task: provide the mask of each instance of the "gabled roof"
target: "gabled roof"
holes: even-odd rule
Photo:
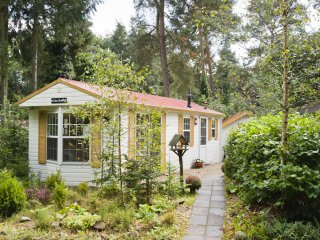
[[[183,100],[165,97],[147,94],[129,91],[121,91],[128,96],[128,103],[139,104],[152,107],[156,107],[165,109],[170,110],[174,110],[186,112],[192,112],[200,114],[210,115],[215,116],[223,116],[223,113],[218,112],[202,106],[193,102],[192,104],[192,108],[187,108],[187,101]],[[37,95],[55,85],[60,83],[97,98],[102,97],[107,91],[111,92],[116,90],[112,88],[103,87],[103,89],[97,85],[79,81],[60,78],[55,81],[25,97],[16,103],[18,105]]]
[[[228,118],[223,120],[222,125],[223,128],[228,126],[235,122],[236,121],[242,118],[248,116],[246,117],[250,117],[252,115],[251,113],[247,111],[242,111],[244,112],[240,112],[233,115]]]

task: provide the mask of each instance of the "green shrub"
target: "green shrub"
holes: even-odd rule
[[[225,164],[225,174],[229,177],[234,179],[238,183],[237,190],[242,198],[247,202],[252,203],[256,203],[261,202],[265,204],[272,204],[283,210],[288,216],[305,218],[320,217],[320,190],[319,186],[320,178],[320,116],[308,116],[292,115],[289,117],[288,134],[288,151],[287,160],[284,166],[281,166],[280,161],[281,125],[282,118],[281,115],[274,116],[268,115],[251,121],[243,125],[239,128],[231,132],[225,150],[227,157]]]
[[[59,184],[56,183],[53,192],[53,198],[56,204],[59,208],[62,208],[64,206],[67,196],[67,190],[63,182]]]
[[[108,182],[104,183],[98,190],[98,196],[102,198],[115,197],[119,195],[120,193],[120,187],[118,183],[115,179],[112,179]]]
[[[176,172],[177,168],[175,167],[170,163],[168,163],[166,168],[167,174],[166,180],[163,183],[159,184],[159,192],[163,195],[165,195],[171,198],[173,198],[179,195],[183,192],[181,186],[180,181],[180,177],[176,175]]]
[[[12,174],[12,173],[6,170],[2,170],[0,173],[0,215],[3,217],[8,217],[20,210],[25,206],[26,200],[26,195],[22,183],[17,180]]]
[[[185,181],[187,186],[187,188],[191,189],[190,190],[190,193],[195,193],[197,189],[198,190],[201,186],[201,181],[199,177],[195,176],[188,176]]]
[[[106,209],[104,206],[99,210],[99,212],[105,222],[108,229],[112,229],[118,231],[129,231],[130,229],[130,225],[134,222],[135,218],[135,213],[134,209],[130,208],[131,209],[124,209],[120,207],[115,207],[111,209],[107,207]]]
[[[78,204],[74,203],[68,207],[66,207],[59,212],[65,217],[61,220],[62,224],[68,228],[76,230],[85,230],[93,226],[96,222],[101,221],[101,216],[96,214],[92,214],[88,212]]]
[[[160,209],[159,209],[154,206],[146,204],[141,204],[137,213],[136,212],[136,217],[146,223],[147,223],[154,220],[158,213],[160,213],[164,210]]]
[[[53,191],[57,183],[58,185],[62,183],[62,179],[61,174],[59,171],[55,173],[50,175],[46,178],[46,182],[45,183],[48,188],[52,191]]]
[[[175,211],[170,211],[166,213],[162,216],[161,217],[161,223],[167,225],[172,225],[174,224],[176,220],[176,216],[174,212]]]
[[[137,204],[146,203],[150,203],[155,192],[156,193],[158,181],[157,183],[156,178],[160,176],[160,168],[158,159],[156,157],[148,156],[140,157],[136,159],[127,159],[124,165],[125,169],[124,177],[124,182],[126,186],[129,190],[131,194],[136,200]]]
[[[280,219],[276,219],[271,222],[264,222],[260,224],[262,229],[263,229],[265,235],[268,239],[287,240],[313,240],[320,239],[320,229],[316,226],[315,226],[310,223],[306,223],[299,221],[290,223]],[[267,239],[265,238],[260,238],[263,239]]]
[[[47,209],[49,208],[46,208],[42,209],[35,211],[34,215],[35,219],[35,224],[37,228],[43,229],[47,229],[53,221],[53,217],[51,212]]]
[[[84,182],[81,182],[78,186],[77,188],[78,192],[79,193],[81,194],[79,195],[85,196],[83,195],[87,195],[88,191],[88,183]]]

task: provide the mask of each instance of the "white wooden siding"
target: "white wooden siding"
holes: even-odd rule
[[[249,116],[244,116],[244,117],[223,128],[222,127],[221,142],[221,150],[220,148],[221,155],[220,157],[221,161],[222,161],[224,157],[224,153],[223,148],[226,144],[231,130],[234,128],[239,127],[241,123],[246,122],[249,118]]]
[[[199,136],[200,130],[199,126],[200,124],[200,115],[194,115],[195,118],[197,118],[197,124],[194,128],[194,143],[193,147],[189,147],[189,150],[184,154],[183,159],[184,169],[188,169],[192,167],[193,160],[200,158],[200,153],[199,149],[200,145],[200,134]],[[214,136],[211,141],[207,141],[207,145],[206,150],[207,160],[206,162],[211,164],[220,162],[221,156],[220,158],[221,138],[221,133],[222,119],[219,119],[218,131],[219,136],[217,141],[215,141]],[[174,135],[178,133],[178,113],[170,112],[167,114],[166,129],[166,145],[168,145]],[[179,166],[178,156],[170,150],[169,146],[167,146],[166,156],[167,162],[171,163],[174,166],[178,168]],[[185,114],[184,117],[188,117]],[[208,120],[207,123],[208,125]]]
[[[95,99],[94,97],[60,83],[57,84],[51,87],[20,104],[20,106],[24,107],[31,106],[47,106],[68,105],[76,105],[83,104],[87,102],[94,101]],[[62,104],[51,104],[51,98],[67,98],[68,103]]]

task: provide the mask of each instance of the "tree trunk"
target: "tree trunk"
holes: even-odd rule
[[[31,45],[32,47],[32,82],[31,87],[32,85],[31,92],[37,90],[38,84],[38,60],[39,40],[39,27],[40,29],[39,22],[39,14],[38,9],[39,11],[39,6],[37,1],[35,1],[35,3],[33,7],[34,9],[34,13],[33,18],[34,22],[33,26],[31,42],[32,41]]]
[[[1,85],[0,90],[1,88],[0,97],[1,101],[0,106],[2,103],[4,111],[6,109],[6,105],[8,93],[8,20],[9,14],[8,9],[8,5],[5,1],[1,1],[0,6],[0,81]]]
[[[122,129],[121,120],[122,120],[121,115],[122,111],[120,103],[118,105],[118,133],[117,131],[118,148],[119,174],[120,183],[121,199],[121,204],[124,208],[125,204],[124,193],[123,179],[122,164],[122,148],[121,141],[122,143],[121,133]]]
[[[184,190],[184,179],[183,174],[184,176],[183,169],[183,162],[182,155],[183,157],[182,150],[178,150],[179,163],[180,171],[180,185],[183,192]]]
[[[211,96],[214,96],[214,83],[213,78],[212,61],[210,47],[209,41],[208,38],[207,32],[204,33],[205,42],[205,46],[206,60],[208,68],[208,78],[211,94]]]
[[[199,39],[200,55],[200,67],[202,72],[202,76],[206,78],[205,63],[205,53],[203,39],[203,28],[200,24],[198,28],[199,32]]]
[[[289,95],[289,91],[288,87],[289,83],[288,74],[289,74],[289,70],[288,49],[289,51],[288,42],[289,31],[288,28],[288,8],[286,0],[282,0],[281,3],[282,13],[283,35],[284,39],[283,48],[283,63],[284,67],[283,72],[283,83],[282,87],[283,93],[283,115],[282,124],[281,145],[281,165],[284,165],[286,163],[287,147],[287,133],[288,125],[289,105],[289,101],[288,99]]]
[[[163,90],[165,98],[170,96],[169,83],[169,73],[168,69],[167,56],[165,38],[165,33],[164,12],[165,4],[164,0],[159,0],[159,3],[157,0],[153,0],[157,8],[157,31],[159,44],[160,52],[160,57],[162,70],[163,82]]]

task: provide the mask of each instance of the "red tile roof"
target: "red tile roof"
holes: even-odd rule
[[[183,100],[165,97],[147,94],[129,91],[122,91],[121,95],[128,97],[127,102],[130,103],[139,104],[147,106],[163,108],[170,110],[178,110],[188,112],[196,112],[200,114],[210,115],[223,116],[223,113],[218,112],[202,106],[193,102],[191,103],[192,108],[187,108],[187,101]],[[60,78],[49,85],[52,86],[58,83],[64,84],[70,87],[73,87],[88,94],[98,97],[99,96],[107,95],[114,97],[116,90],[112,88],[103,87],[103,88],[97,85],[79,81],[67,79]],[[48,88],[48,84],[43,89],[40,89],[34,93],[20,100],[17,104],[20,104],[30,98]]]

